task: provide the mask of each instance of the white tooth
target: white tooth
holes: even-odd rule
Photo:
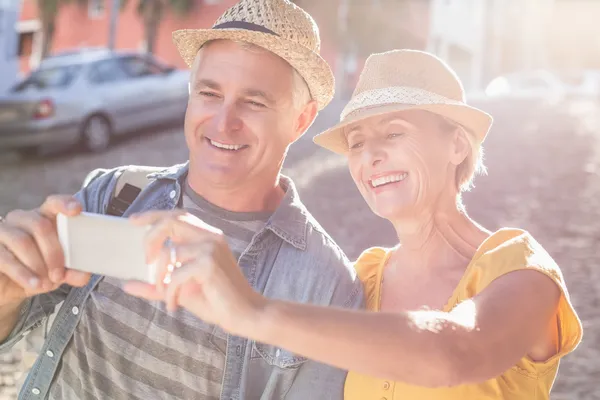
[[[244,146],[242,145],[234,145],[224,144],[217,142],[213,140],[210,140],[211,144],[215,146],[216,147],[229,150],[238,150],[242,148]]]

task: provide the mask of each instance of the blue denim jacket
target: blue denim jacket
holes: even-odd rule
[[[282,176],[282,182],[286,189],[285,197],[264,228],[256,234],[238,262],[251,285],[266,296],[300,302],[351,308],[363,308],[364,300],[362,286],[349,262],[342,251],[311,216],[301,202],[292,181]],[[346,372],[293,354],[287,350],[229,335],[227,340],[226,359],[221,399],[342,399]],[[0,345],[0,352],[7,351],[31,331],[40,327],[54,312],[58,303],[63,302],[45,339],[42,349],[21,390],[20,399],[39,399],[47,396],[62,355],[71,339],[80,318],[86,311],[85,302],[101,278],[95,275],[85,288],[62,287],[58,292],[31,298],[24,304],[18,324],[5,342]],[[188,164],[173,166],[147,176],[153,180],[128,209],[125,215],[152,209],[174,209],[179,202]],[[106,172],[75,195],[88,212],[105,213],[119,175],[126,167],[121,167]]]

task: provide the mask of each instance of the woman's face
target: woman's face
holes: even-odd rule
[[[355,183],[373,212],[381,217],[392,220],[416,215],[427,209],[434,209],[441,196],[456,196],[455,178],[456,168],[467,156],[468,143],[460,130],[450,125],[439,116],[420,110],[408,110],[372,117],[344,128],[349,147],[348,159],[350,172]]]

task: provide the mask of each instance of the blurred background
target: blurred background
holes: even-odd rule
[[[446,60],[463,79],[468,102],[494,115],[494,126],[484,145],[489,175],[476,178],[474,190],[464,196],[468,213],[491,231],[507,225],[529,230],[547,249],[563,269],[573,301],[585,326],[583,344],[563,361],[551,399],[600,399],[600,316],[596,310],[600,303],[600,184],[600,24],[600,0],[296,0],[315,17],[321,31],[322,53],[336,74],[336,99],[322,112],[308,133],[291,148],[284,172],[293,177],[308,208],[353,260],[366,246],[395,244],[393,228],[371,214],[351,181],[343,159],[317,148],[311,141],[314,134],[338,121],[340,112],[352,91],[368,54],[396,48],[429,50]],[[169,165],[188,159],[181,126],[186,106],[189,73],[171,42],[171,32],[176,29],[208,27],[234,0],[0,0],[0,216],[12,209],[38,206],[49,193],[75,193],[90,169],[128,164]],[[20,348],[0,358],[0,400],[13,399],[33,356]]]

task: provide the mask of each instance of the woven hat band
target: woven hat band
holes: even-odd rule
[[[211,29],[241,29],[265,33],[277,36],[280,36],[271,30],[263,26],[256,24],[244,21],[229,21],[216,25]]]
[[[464,105],[464,102],[446,97],[417,87],[396,86],[365,91],[354,96],[341,113],[341,120],[351,117],[354,113],[360,111],[361,108],[392,104],[427,105],[436,104],[441,104]]]

